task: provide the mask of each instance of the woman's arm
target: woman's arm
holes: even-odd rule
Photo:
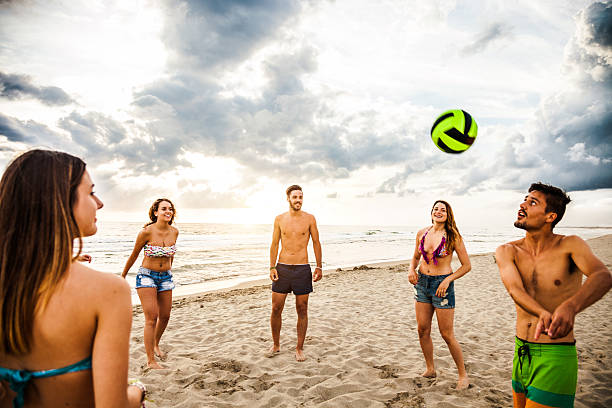
[[[455,244],[454,252],[456,252],[460,262],[461,266],[453,273],[444,279],[439,285],[436,291],[436,296],[441,297],[445,297],[447,289],[451,282],[463,276],[471,270],[471,263],[466,249],[463,241],[460,236]]]
[[[175,232],[176,230],[175,239],[175,245],[177,244],[179,232],[177,228],[174,228]],[[170,259],[170,267],[172,268],[174,257],[174,255],[172,255]]]
[[[126,262],[126,264],[122,273],[122,277],[125,278],[129,270],[137,259],[141,251],[145,244],[149,241],[150,237],[150,233],[149,233],[147,228],[142,229],[138,235],[135,243],[134,248],[130,256]]]
[[[97,324],[96,333],[93,341],[92,360],[92,371],[95,402],[95,406],[99,408],[135,408],[140,406],[142,398],[142,392],[139,388],[132,386],[127,386],[127,379],[129,360],[129,346],[132,317],[132,310],[130,288],[126,281],[108,273],[108,276],[101,276],[99,282],[101,289],[96,300],[97,307]]]
[[[421,231],[417,232],[414,252],[410,263],[408,280],[415,286],[418,282],[418,276],[416,272],[416,269],[420,260],[421,256],[419,249]]]
[[[454,249],[457,255],[461,265],[457,270],[448,277],[452,280],[455,280],[463,276],[468,273],[471,269],[471,263],[466,249],[462,238],[460,236],[455,245]]]

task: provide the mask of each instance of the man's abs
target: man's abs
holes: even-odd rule
[[[308,254],[305,246],[302,250],[296,251],[289,251],[284,248],[281,250],[278,262],[283,264],[290,265],[301,265],[308,264]]]

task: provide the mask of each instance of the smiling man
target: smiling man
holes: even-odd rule
[[[575,315],[601,298],[612,286],[612,276],[607,268],[592,252],[589,246],[579,237],[554,234],[553,229],[562,218],[570,199],[565,192],[556,187],[540,183],[535,183],[530,186],[528,193],[520,207],[514,226],[527,231],[524,238],[499,246],[496,251],[496,259],[504,285],[516,304],[517,319],[512,378],[514,407],[573,407],[577,381],[577,357],[573,330]],[[583,274],[587,277],[583,285]]]
[[[297,185],[291,185],[286,191],[289,211],[275,217],[272,243],[270,249],[270,277],[272,281],[272,310],[270,322],[273,340],[273,345],[270,351],[273,355],[280,351],[280,332],[282,324],[282,314],[287,294],[293,292],[296,298],[296,310],[298,315],[297,326],[297,341],[295,357],[297,361],[304,361],[305,357],[303,349],[308,323],[308,316],[307,312],[309,294],[313,291],[312,282],[322,279],[322,253],[316,221],[314,216],[302,211],[303,195],[301,187]],[[316,260],[316,267],[313,277],[308,260],[307,246],[311,236]],[[278,257],[279,239],[283,245]]]

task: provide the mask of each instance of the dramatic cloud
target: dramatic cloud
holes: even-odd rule
[[[209,1],[190,0],[186,1],[166,1],[167,21],[165,27],[164,38],[175,59],[176,66],[193,68],[207,71],[215,68],[239,63],[249,56],[255,48],[275,33],[279,26],[300,10],[300,2],[296,0],[269,0],[255,1],[243,0]]]
[[[578,14],[576,34],[567,47],[564,68],[567,75],[567,89],[545,100],[538,112],[538,127],[531,140],[532,152],[538,152],[538,157],[546,163],[540,167],[540,177],[561,185],[570,190],[580,190],[612,187],[612,29],[612,4],[594,3]],[[526,148],[519,143],[514,149]]]
[[[462,48],[461,52],[465,55],[475,54],[483,51],[493,42],[511,35],[512,31],[510,27],[503,23],[497,22],[490,25],[483,31],[478,34],[473,42]]]
[[[30,77],[24,75],[10,74],[6,74],[0,71],[0,97],[12,100],[26,98],[34,98],[46,105],[53,106],[61,106],[70,104],[74,102],[70,96],[60,88],[52,86],[47,87],[41,86],[37,86],[33,84]]]
[[[399,173],[383,182],[376,191],[383,193],[409,191],[415,170],[427,177],[425,169],[435,167],[438,173],[444,173],[453,162],[455,182],[446,188],[457,194],[491,188],[523,189],[533,181],[540,180],[559,185],[568,190],[586,190],[612,187],[612,44],[611,34],[612,20],[612,4],[593,3],[577,15],[575,35],[567,46],[563,68],[565,73],[562,90],[545,98],[536,112],[529,132],[515,131],[509,133],[500,127],[490,128],[488,134],[480,134],[477,144],[487,143],[492,152],[489,156],[463,163],[468,168],[460,169],[458,157],[450,157],[443,163],[437,163],[431,158],[421,158],[407,166],[404,172]],[[431,188],[441,188],[440,180],[431,175]]]
[[[45,125],[32,120],[22,121],[13,117],[6,116],[0,113],[0,136],[4,136],[8,142],[19,143],[23,143],[30,146],[43,147],[60,149],[77,153],[83,152],[75,152],[75,146],[71,143],[69,138],[65,137],[50,129]],[[14,151],[22,150],[15,146]]]
[[[62,54],[62,64],[52,68],[53,58],[20,63],[16,53],[38,43],[41,34],[8,35],[22,24],[18,16],[27,7],[13,4],[0,19],[0,37],[10,39],[0,46],[0,63],[18,73],[29,67],[32,78],[57,78],[57,83],[67,83],[82,105],[67,109],[75,101],[60,88],[37,85],[28,75],[0,74],[0,151],[20,150],[25,146],[43,146],[65,150],[84,157],[96,170],[96,180],[113,197],[121,197],[115,208],[128,208],[133,201],[148,199],[152,191],[167,191],[186,208],[236,208],[245,206],[249,198],[275,183],[316,183],[323,197],[337,204],[357,195],[377,199],[426,192],[462,194],[499,189],[522,189],[535,179],[551,182],[569,189],[612,188],[610,128],[612,124],[612,44],[610,3],[594,2],[577,14],[577,6],[568,1],[554,10],[547,4],[524,8],[477,2],[459,7],[454,0],[408,4],[399,0],[381,3],[280,0],[240,1],[161,0],[152,4],[157,29],[137,28],[159,67],[136,80],[126,76],[101,78],[98,52],[83,62],[80,52]],[[430,124],[442,111],[459,106],[473,114],[481,129],[476,143],[467,153],[452,156],[436,150],[429,137]],[[40,23],[60,8],[65,16],[83,14],[85,22],[97,21],[97,11],[74,2],[69,12],[57,5],[33,5]],[[142,71],[141,57],[118,53],[130,73]],[[129,23],[131,11],[140,16],[139,5],[126,9],[114,3],[103,10],[121,15]],[[105,56],[117,45],[94,35]],[[65,64],[79,65],[78,72],[64,73]],[[30,98],[46,105],[10,102]],[[100,24],[98,34],[105,34],[112,25]],[[487,8],[487,20],[476,18]]]

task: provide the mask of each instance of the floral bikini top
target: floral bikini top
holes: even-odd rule
[[[435,266],[439,263],[436,258],[446,257],[449,253],[445,246],[446,240],[446,236],[443,236],[441,241],[437,248],[433,252],[432,258]],[[429,259],[425,250],[424,247],[425,238],[427,234],[431,229],[431,226],[425,233],[421,239],[419,247],[419,251],[422,255],[426,263],[429,264]]]
[[[145,244],[144,249],[144,255],[150,257],[173,257],[176,252],[176,244],[167,247]]]

